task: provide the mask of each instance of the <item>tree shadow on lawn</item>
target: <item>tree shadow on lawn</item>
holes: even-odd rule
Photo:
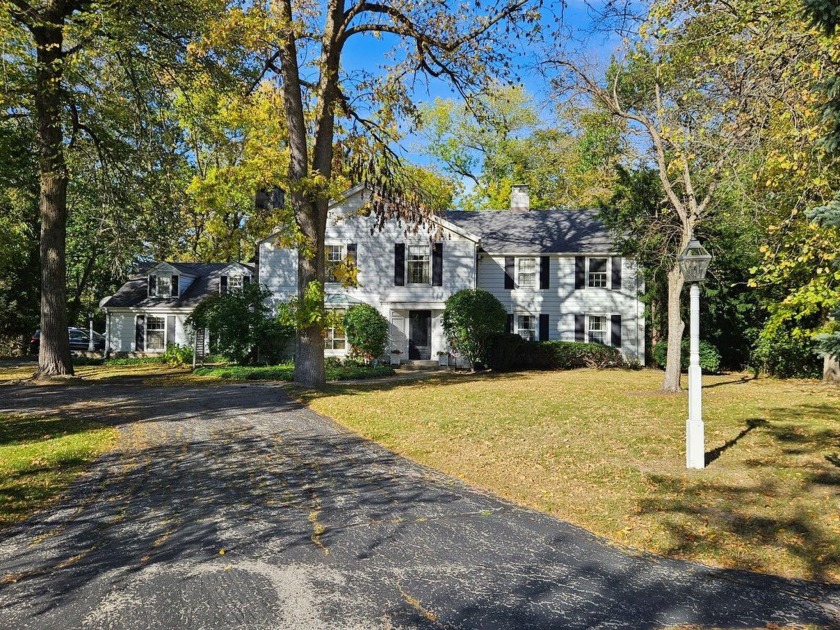
[[[667,555],[702,556],[704,552],[713,552],[716,543],[701,532],[713,532],[746,552],[743,557],[731,558],[735,563],[752,563],[751,568],[762,570],[761,557],[746,558],[755,547],[763,547],[766,554],[781,549],[800,560],[810,578],[819,581],[838,578],[837,568],[840,564],[840,545],[830,526],[822,526],[802,504],[794,506],[799,500],[809,501],[814,507],[824,505],[820,500],[840,488],[840,470],[832,462],[829,452],[840,447],[840,430],[824,426],[825,421],[837,422],[837,409],[829,405],[802,405],[789,409],[772,409],[765,418],[747,419],[745,428],[733,438],[706,454],[708,464],[715,462],[747,435],[753,433],[765,440],[769,449],[741,455],[740,474],[738,459],[728,461],[729,468],[701,472],[687,482],[683,476],[651,475],[650,480],[656,487],[652,495],[638,501],[641,514],[655,514],[673,541],[665,551]],[[758,483],[749,482],[750,470],[764,470]],[[796,420],[807,416],[816,426]]]
[[[155,607],[165,606],[163,593],[188,583],[182,606],[190,607],[189,597],[218,598],[220,609],[260,603],[256,594],[201,591],[195,568],[217,574],[251,561],[282,567],[296,565],[343,571],[348,582],[322,584],[386,613],[389,618],[412,627],[488,627],[503,621],[516,628],[588,627],[638,621],[641,628],[687,619],[708,626],[742,625],[745,620],[781,621],[797,610],[807,621],[828,623],[829,615],[804,610],[795,583],[651,558],[629,556],[586,533],[542,515],[514,509],[347,433],[305,434],[278,426],[272,433],[214,421],[204,439],[188,439],[109,456],[94,475],[79,483],[61,507],[68,512],[60,520],[43,513],[15,531],[21,538],[0,559],[0,588],[6,610],[23,607],[28,619],[47,627],[57,615],[70,628],[78,621],[63,614],[87,614],[107,593],[121,596],[110,601],[111,613],[142,614],[132,588],[142,585]],[[441,623],[425,623],[400,584],[428,609],[446,611]],[[818,601],[840,597],[838,589],[827,587],[809,595]],[[212,608],[214,602],[201,601],[199,608]],[[178,431],[161,423],[159,430]]]

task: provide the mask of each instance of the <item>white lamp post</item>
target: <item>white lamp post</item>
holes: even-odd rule
[[[690,361],[688,374],[689,384],[689,414],[686,426],[686,467],[700,469],[705,468],[704,425],[702,418],[702,390],[701,369],[699,359],[699,312],[700,292],[699,283],[703,281],[712,257],[693,236],[678,258],[685,281],[691,283],[690,292]]]
[[[88,351],[92,353],[95,349],[93,329],[93,313],[92,311],[88,313],[89,323],[89,338]]]

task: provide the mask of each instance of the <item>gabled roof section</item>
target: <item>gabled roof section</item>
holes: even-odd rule
[[[103,308],[191,308],[210,295],[218,294],[220,289],[220,279],[230,269],[244,269],[254,276],[255,266],[242,263],[184,263],[162,262],[154,264],[141,274],[134,276],[113,295],[103,300],[99,306]],[[168,267],[183,275],[193,277],[192,283],[177,297],[170,298],[148,297],[148,276]]]
[[[616,251],[614,241],[609,231],[597,218],[597,210],[574,210],[556,209],[550,210],[513,211],[508,210],[464,211],[450,211],[442,213],[444,219],[480,238],[481,248],[488,253],[511,254],[604,254]]]

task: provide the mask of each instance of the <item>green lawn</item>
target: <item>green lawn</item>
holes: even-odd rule
[[[293,381],[294,365],[290,364],[283,364],[275,366],[212,366],[197,368],[193,374],[200,376],[206,376],[224,379],[249,380],[266,380]],[[327,366],[325,370],[327,381],[367,379],[385,377],[395,374],[394,370],[388,366]]]
[[[442,376],[420,382],[328,387],[324,392],[296,392],[304,402],[355,431],[409,457],[517,502],[578,524],[620,544],[665,555],[810,579],[840,581],[840,390],[812,381],[754,380],[743,374],[703,377],[707,456],[712,460],[704,471],[687,471],[684,466],[685,395],[660,394],[661,371],[576,370],[560,372]]]
[[[0,528],[23,519],[45,506],[64,491],[71,481],[84,471],[85,466],[115,445],[117,437],[116,429],[95,422],[38,417],[25,417],[9,415],[0,415]]]

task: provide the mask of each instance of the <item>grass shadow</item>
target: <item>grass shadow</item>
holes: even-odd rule
[[[758,427],[767,426],[767,421],[760,418],[753,418],[746,421],[747,426],[737,435],[722,445],[711,450],[705,453],[705,465],[707,466],[718,459],[723,453],[737,444],[742,439],[751,432]]]

